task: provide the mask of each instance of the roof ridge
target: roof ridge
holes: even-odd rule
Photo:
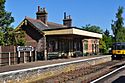
[[[65,27],[68,27],[66,26],[65,25],[53,22],[46,22],[48,23],[46,24],[51,23],[58,25]]]
[[[26,16],[25,18],[28,19],[35,21],[41,22],[42,24],[48,27],[49,26],[45,24],[40,20],[31,18]]]
[[[47,27],[44,29],[48,29],[61,28],[66,28],[68,26],[65,26],[65,25],[53,22],[47,22],[47,24],[44,23],[40,20],[32,18],[25,16],[25,19],[34,24],[35,26],[40,28],[42,26]],[[36,25],[36,23],[37,23],[37,24]],[[40,24],[41,24],[41,25],[40,26]]]
[[[48,23],[52,23],[60,25],[64,25],[63,24],[59,24],[54,22],[46,22]]]
[[[41,20],[34,19],[27,16],[25,16],[26,19],[37,20],[35,21],[39,21]]]

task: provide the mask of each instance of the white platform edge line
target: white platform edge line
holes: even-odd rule
[[[118,71],[123,68],[125,68],[125,66],[121,66],[123,67],[118,68],[111,72],[95,80],[94,80],[91,82],[89,83],[94,83],[98,82],[98,81],[103,79],[108,76]]]
[[[69,64],[74,63],[81,62],[88,61],[96,59],[104,58],[105,57],[109,57],[109,55],[105,56],[97,57],[92,58],[79,60],[66,62],[53,64],[49,65],[42,66],[31,68],[24,69],[11,71],[5,72],[0,73],[0,76],[8,74],[22,72],[29,71],[37,69],[41,69],[49,67],[53,67],[56,66]]]

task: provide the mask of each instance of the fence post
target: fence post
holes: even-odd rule
[[[32,51],[30,51],[29,63],[30,62],[31,62]]]
[[[9,51],[9,64],[10,66],[11,64],[11,56],[10,55],[11,55]]]
[[[0,48],[0,67],[2,64],[2,54],[1,45]]]
[[[20,62],[20,51],[18,51],[18,65]]]
[[[37,61],[37,51],[35,49],[35,61]]]
[[[26,63],[26,53],[24,51],[24,63]]]

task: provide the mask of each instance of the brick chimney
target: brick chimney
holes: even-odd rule
[[[40,8],[40,6],[38,6],[38,11],[36,13],[36,17],[37,19],[42,21],[44,24],[47,24],[47,20],[48,14],[45,8]]]
[[[64,12],[64,13],[63,25],[70,27],[72,26],[72,20],[70,15],[68,16],[67,17],[66,12]]]

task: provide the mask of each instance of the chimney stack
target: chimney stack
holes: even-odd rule
[[[42,21],[44,24],[47,24],[47,20],[48,14],[45,8],[40,8],[40,6],[38,6],[38,11],[36,13],[36,17],[37,19]]]
[[[67,17],[66,12],[64,12],[64,13],[63,25],[64,25],[68,27],[71,27],[72,25],[72,20],[70,15],[68,16]]]

